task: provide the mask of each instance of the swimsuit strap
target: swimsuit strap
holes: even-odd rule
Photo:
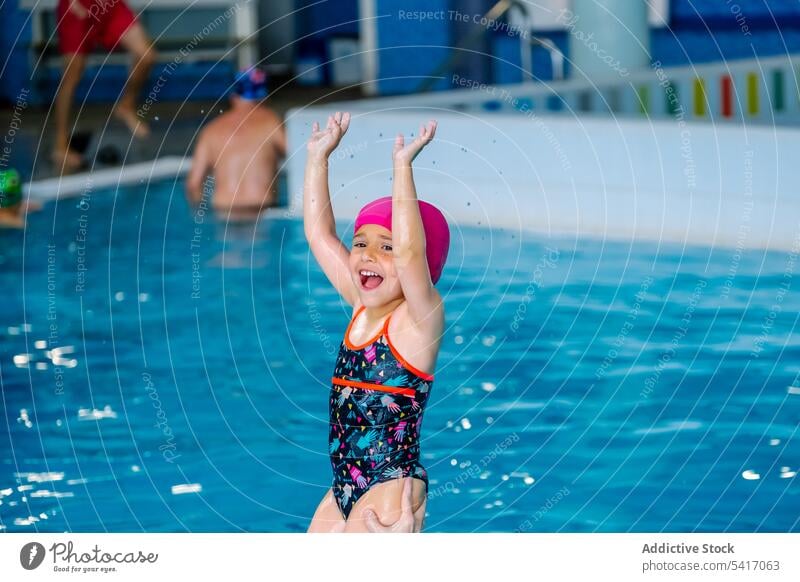
[[[417,376],[428,382],[433,381],[434,376],[418,369],[405,359],[393,344],[389,336],[389,325],[393,311],[389,313],[379,333],[366,342],[359,345],[351,344],[349,337],[352,326],[358,316],[363,312],[366,307],[362,305],[357,311],[351,320],[345,333],[344,340],[345,345],[351,350],[358,351],[363,349],[376,342],[382,336],[386,338],[386,342],[392,354],[400,364]]]

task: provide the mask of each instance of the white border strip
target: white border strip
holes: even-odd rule
[[[798,580],[797,535],[784,533],[732,534],[684,533],[610,534],[606,533],[456,534],[369,536],[349,538],[314,535],[249,533],[209,534],[94,533],[88,534],[49,534],[29,532],[3,534],[0,538],[0,570],[6,580],[48,580],[114,581],[222,579],[227,581],[254,580],[261,571],[265,580],[350,579],[343,574],[331,575],[333,564],[343,563],[342,545],[355,538],[364,557],[386,555],[387,542],[395,556],[413,556],[413,568],[428,580],[503,581],[531,579],[552,580],[677,581],[761,581],[778,582]],[[505,523],[531,522],[530,510],[513,508],[507,512]],[[536,532],[551,526],[545,521],[534,526]],[[620,522],[617,528],[629,527],[629,522]],[[23,562],[37,569],[25,571]]]

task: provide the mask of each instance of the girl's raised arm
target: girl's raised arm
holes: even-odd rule
[[[434,137],[437,125],[432,119],[427,126],[421,126],[418,137],[406,146],[402,133],[396,137],[393,153],[394,171],[392,199],[392,239],[394,262],[407,305],[410,318],[418,326],[434,325],[443,316],[442,301],[432,282],[426,255],[425,233],[419,207],[412,169],[412,163],[418,154]]]
[[[347,303],[353,306],[358,296],[349,269],[349,251],[340,240],[336,232],[328,185],[328,157],[338,145],[348,128],[350,121],[350,114],[338,112],[334,115],[329,116],[326,128],[321,131],[317,122],[313,124],[312,133],[307,146],[308,154],[304,180],[304,194],[303,207],[305,236],[317,261],[330,281]]]

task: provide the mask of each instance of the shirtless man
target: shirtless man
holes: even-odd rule
[[[70,148],[70,134],[71,112],[75,91],[84,71],[88,56],[98,43],[108,51],[121,46],[135,58],[124,91],[113,112],[114,116],[124,123],[137,139],[149,136],[149,127],[136,116],[136,101],[156,57],[156,52],[145,30],[123,0],[59,0],[57,12],[57,27],[59,39],[59,49],[64,57],[64,74],[56,96],[55,108],[56,137],[51,159],[62,173],[78,170],[84,162],[81,156]]]
[[[239,74],[234,92],[231,96],[231,109],[207,125],[200,134],[194,152],[191,169],[186,183],[187,197],[191,203],[198,204],[203,196],[203,185],[208,174],[214,174],[214,188],[212,205],[217,211],[226,213],[227,219],[251,219],[257,217],[260,211],[277,203],[277,174],[279,161],[286,153],[286,139],[282,121],[276,113],[260,104],[267,95],[266,77],[263,71],[253,68]]]

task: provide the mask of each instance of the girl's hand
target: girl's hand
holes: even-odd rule
[[[434,137],[437,125],[436,120],[430,120],[427,125],[421,125],[418,137],[405,146],[403,134],[399,134],[396,138],[393,150],[393,158],[395,165],[410,165],[419,153]]]
[[[327,125],[324,130],[320,130],[319,124],[315,121],[312,127],[312,134],[308,142],[307,147],[309,155],[317,157],[319,159],[326,159],[339,144],[342,138],[348,129],[350,121],[350,113],[335,112],[337,113],[328,117]]]

